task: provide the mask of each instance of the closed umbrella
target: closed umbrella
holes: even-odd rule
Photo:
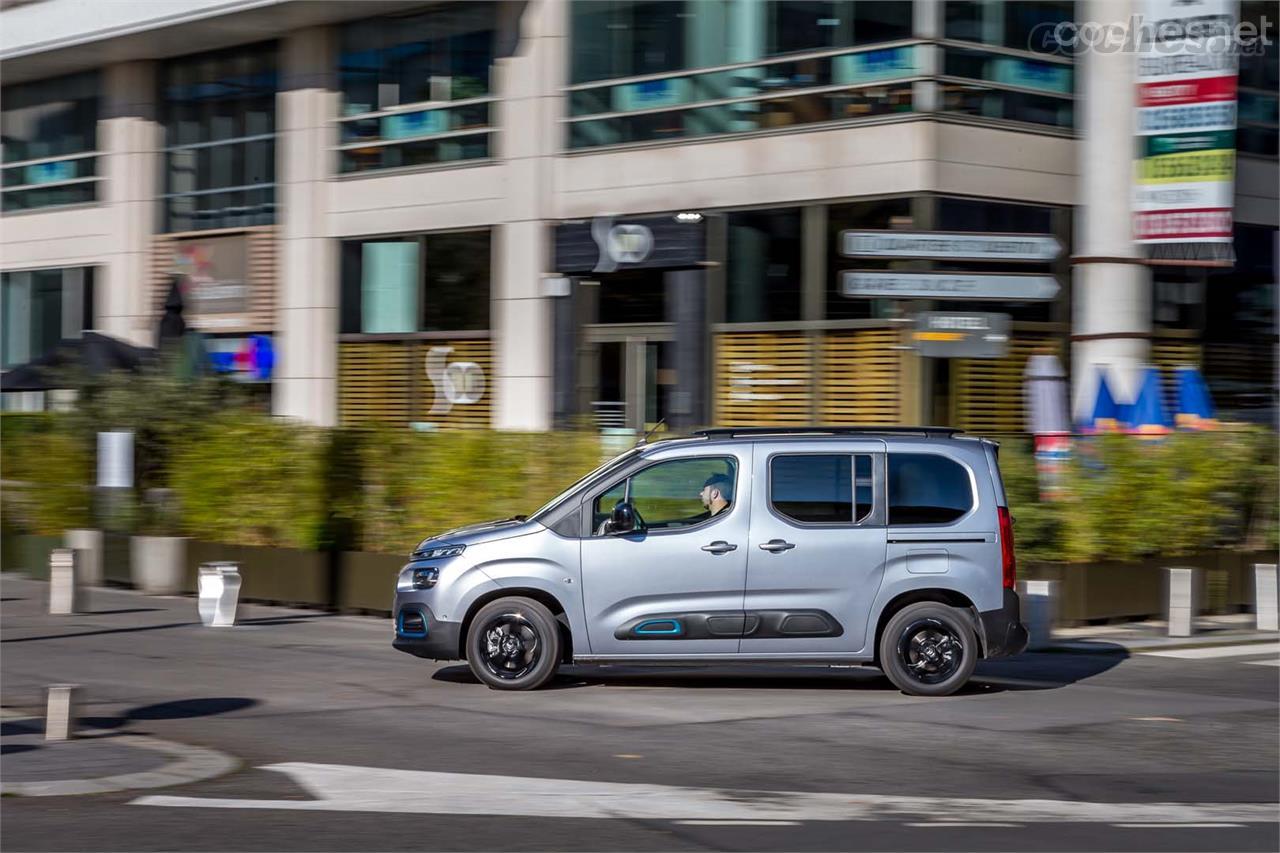
[[[1167,434],[1174,425],[1165,405],[1160,375],[1157,368],[1149,366],[1145,370],[1139,391],[1130,412],[1130,430],[1137,434],[1147,436],[1157,436]]]
[[[1196,429],[1213,429],[1216,425],[1215,411],[1210,393],[1202,374],[1193,366],[1179,366],[1176,371],[1177,385],[1177,410],[1175,416],[1175,423],[1179,428]]]

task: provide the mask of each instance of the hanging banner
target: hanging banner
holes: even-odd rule
[[[1138,38],[1137,67],[1137,158],[1134,195],[1134,239],[1140,243],[1228,243],[1232,240],[1238,55],[1234,41],[1237,0],[1145,0]]]

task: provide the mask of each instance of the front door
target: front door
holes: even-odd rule
[[[887,545],[884,492],[885,445],[881,442],[842,443],[838,451],[815,444],[756,454],[752,499],[754,511],[748,559],[745,599],[746,625],[740,649],[743,656],[787,654],[850,654],[862,651],[870,609],[882,579]]]
[[[670,656],[736,654],[743,624],[742,607],[747,560],[750,506],[751,449],[739,449],[657,461],[587,498],[592,515],[592,533],[582,541],[582,588],[592,656]],[[630,533],[609,532],[607,521],[614,504],[629,499],[637,516],[637,528]],[[708,507],[702,496],[719,495]]]

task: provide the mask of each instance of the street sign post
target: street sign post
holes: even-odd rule
[[[850,231],[841,232],[841,254],[847,257],[881,257],[959,260],[982,260],[1028,262],[1051,262],[1062,253],[1062,245],[1055,236],[1048,234],[999,234],[887,231]]]
[[[918,273],[870,271],[847,271],[842,274],[841,285],[842,296],[853,298],[867,298],[993,300],[1015,302],[1052,300],[1061,288],[1053,275],[1014,275],[943,272]]]
[[[943,358],[1001,358],[1007,353],[1010,324],[1010,315],[999,313],[956,312],[923,312],[918,315],[912,337],[917,350],[921,356]]]

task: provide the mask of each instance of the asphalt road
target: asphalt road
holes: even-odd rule
[[[944,700],[904,697],[874,669],[692,670],[580,669],[535,693],[495,693],[474,681],[464,666],[431,664],[391,650],[390,621],[248,606],[235,629],[201,628],[193,600],[94,590],[88,615],[54,618],[42,613],[46,585],[8,577],[0,581],[0,691],[7,710],[38,711],[47,683],[82,684],[86,727],[152,736],[218,750],[239,759],[242,769],[216,779],[165,789],[74,797],[4,798],[0,803],[0,842],[6,850],[767,850],[1280,850],[1278,763],[1278,666],[1253,665],[1263,653],[1188,660],[1111,652],[1034,654],[980,665],[970,689]]]

